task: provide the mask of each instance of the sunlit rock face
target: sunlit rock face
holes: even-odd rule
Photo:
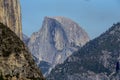
[[[13,31],[18,35],[16,36],[19,36],[22,40],[22,29],[21,20],[21,16],[20,5],[19,0],[0,0],[0,22],[5,24],[6,25]]]
[[[56,65],[57,64],[63,63],[63,61],[75,51],[76,51],[87,42],[89,41],[89,38],[86,32],[75,22],[70,19],[63,17],[45,17],[43,23],[42,28],[37,32],[33,33],[28,43],[28,46],[30,50],[34,57],[36,57],[37,61],[36,59],[38,66],[40,63],[40,61],[44,61],[49,63],[50,65],[51,63],[51,67],[50,69]]]

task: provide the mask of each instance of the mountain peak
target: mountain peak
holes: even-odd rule
[[[51,69],[52,68],[57,64],[60,64],[61,63],[69,56],[75,51],[79,49],[78,48],[83,46],[85,43],[89,41],[89,38],[87,33],[75,22],[67,18],[63,17],[47,17],[47,15],[44,19],[42,26],[42,28],[38,31],[40,32],[35,32],[37,33],[32,35],[28,44],[28,46],[33,55],[37,58],[35,59],[40,59],[35,61],[37,61],[39,65],[40,61],[43,61],[48,63],[52,65]]]
[[[55,16],[51,18],[55,19],[59,21],[64,21],[62,20],[66,21],[71,22],[69,21],[75,22],[73,21],[69,18],[62,16]]]
[[[56,20],[60,23],[62,23],[66,24],[64,23],[68,24],[72,23],[73,25],[73,23],[78,24],[69,18],[62,16],[53,16],[51,17],[47,16],[43,19],[52,19]]]

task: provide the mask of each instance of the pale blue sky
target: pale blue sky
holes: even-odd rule
[[[113,23],[120,22],[120,0],[20,0],[21,4],[22,12],[22,17],[23,33],[24,33],[29,36],[34,32],[38,31],[41,27],[42,26],[42,22],[45,16],[64,16],[69,18],[73,20],[79,24],[89,35],[91,39],[92,39],[98,36],[109,28],[110,28]]]

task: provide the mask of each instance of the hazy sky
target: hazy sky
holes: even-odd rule
[[[23,33],[24,33],[29,36],[34,32],[38,31],[41,27],[42,26],[42,22],[45,16],[64,16],[69,18],[78,23],[89,35],[91,39],[92,39],[98,36],[112,26],[113,23],[120,22],[120,0],[20,0],[21,4],[22,12],[22,17]]]

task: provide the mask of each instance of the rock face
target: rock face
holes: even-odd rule
[[[25,46],[23,42],[16,36],[16,34],[7,27],[5,26],[1,23],[0,24],[0,80],[44,80],[44,79],[40,71],[34,61],[32,56],[31,55],[28,51],[28,50]]]
[[[22,34],[22,40],[27,46],[30,38],[24,34]]]
[[[21,14],[19,0],[0,0],[0,22],[5,24],[6,25],[13,31],[18,35],[16,36],[19,36],[22,40],[22,33],[21,18]]]
[[[66,59],[64,63],[56,66],[51,72],[47,79],[48,80],[120,80],[120,23],[116,23],[118,24],[115,24],[107,31],[97,38],[89,42],[84,46],[73,54],[68,58]]]
[[[40,62],[40,61],[44,61],[48,63],[53,67],[57,64],[60,64],[61,63],[69,56],[75,51],[77,51],[79,47],[83,46],[85,43],[89,41],[89,38],[87,34],[78,24],[71,20],[67,18],[63,17],[45,17],[44,21],[43,22],[42,28],[37,32],[33,33],[29,41],[28,46],[30,50],[34,57],[36,57],[38,64],[39,66]]]

